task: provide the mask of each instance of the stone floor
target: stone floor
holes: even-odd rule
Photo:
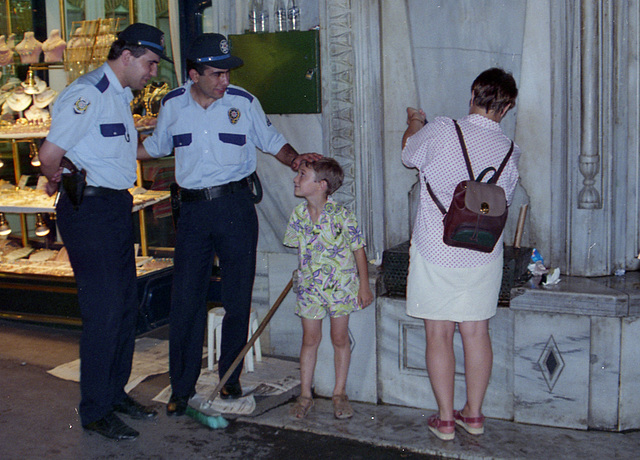
[[[562,429],[520,424],[499,420],[487,420],[485,435],[476,438],[458,430],[455,440],[446,443],[437,439],[425,428],[429,411],[388,405],[354,404],[355,417],[347,421],[337,421],[332,415],[330,400],[317,398],[316,405],[305,420],[293,421],[287,415],[289,397],[259,399],[254,415],[235,418],[227,429],[212,430],[197,423],[188,417],[168,418],[159,404],[160,414],[156,422],[130,422],[142,434],[134,442],[113,442],[85,432],[80,427],[76,408],[79,396],[78,384],[53,377],[45,371],[77,358],[78,331],[0,321],[0,458],[15,459],[46,458],[155,458],[349,458],[458,458],[462,459],[619,458],[637,458],[640,447],[640,432],[616,433]],[[166,374],[148,378],[131,392],[135,398],[148,404],[169,382]]]

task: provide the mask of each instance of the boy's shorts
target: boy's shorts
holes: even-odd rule
[[[355,291],[355,295],[346,289],[336,290],[332,292],[322,292],[311,286],[307,288],[300,287],[297,294],[297,302],[295,312],[297,316],[307,319],[323,319],[328,315],[332,318],[348,315],[355,311],[362,310],[357,300],[357,288]]]

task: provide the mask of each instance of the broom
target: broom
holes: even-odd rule
[[[215,399],[234,371],[244,358],[256,341],[260,336],[292,287],[293,283],[293,278],[291,278],[252,336],[248,341],[214,389],[208,397],[206,402],[201,405],[201,408],[208,407]],[[211,414],[210,408],[205,412],[200,411],[188,405],[186,410],[186,414],[198,422],[213,429],[225,428],[230,423],[220,414]]]

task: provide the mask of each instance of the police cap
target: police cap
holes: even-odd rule
[[[142,23],[134,23],[129,26],[119,33],[117,38],[130,45],[142,46],[152,51],[161,58],[169,62],[173,62],[165,55],[164,48],[164,33],[159,29],[150,25]]]
[[[186,56],[187,59],[195,63],[200,63],[209,65],[209,66],[221,69],[230,69],[242,66],[243,62],[240,58],[230,55],[231,47],[228,41],[224,35],[216,33],[206,33],[197,37],[190,46]]]

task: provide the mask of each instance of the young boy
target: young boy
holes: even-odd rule
[[[294,195],[306,199],[294,209],[289,221],[284,240],[286,246],[297,247],[299,256],[297,300],[296,314],[302,318],[303,336],[300,358],[301,380],[301,394],[289,411],[292,416],[299,419],[304,418],[313,405],[312,384],[318,349],[322,335],[322,319],[329,314],[335,367],[335,385],[332,398],[335,418],[342,419],[353,417],[353,412],[346,394],[346,384],[351,354],[348,332],[349,314],[366,307],[372,302],[373,297],[368,280],[368,272],[363,236],[355,217],[348,209],[328,197],[342,185],[344,174],[338,162],[331,158],[323,158],[312,163],[302,163],[294,180]]]

